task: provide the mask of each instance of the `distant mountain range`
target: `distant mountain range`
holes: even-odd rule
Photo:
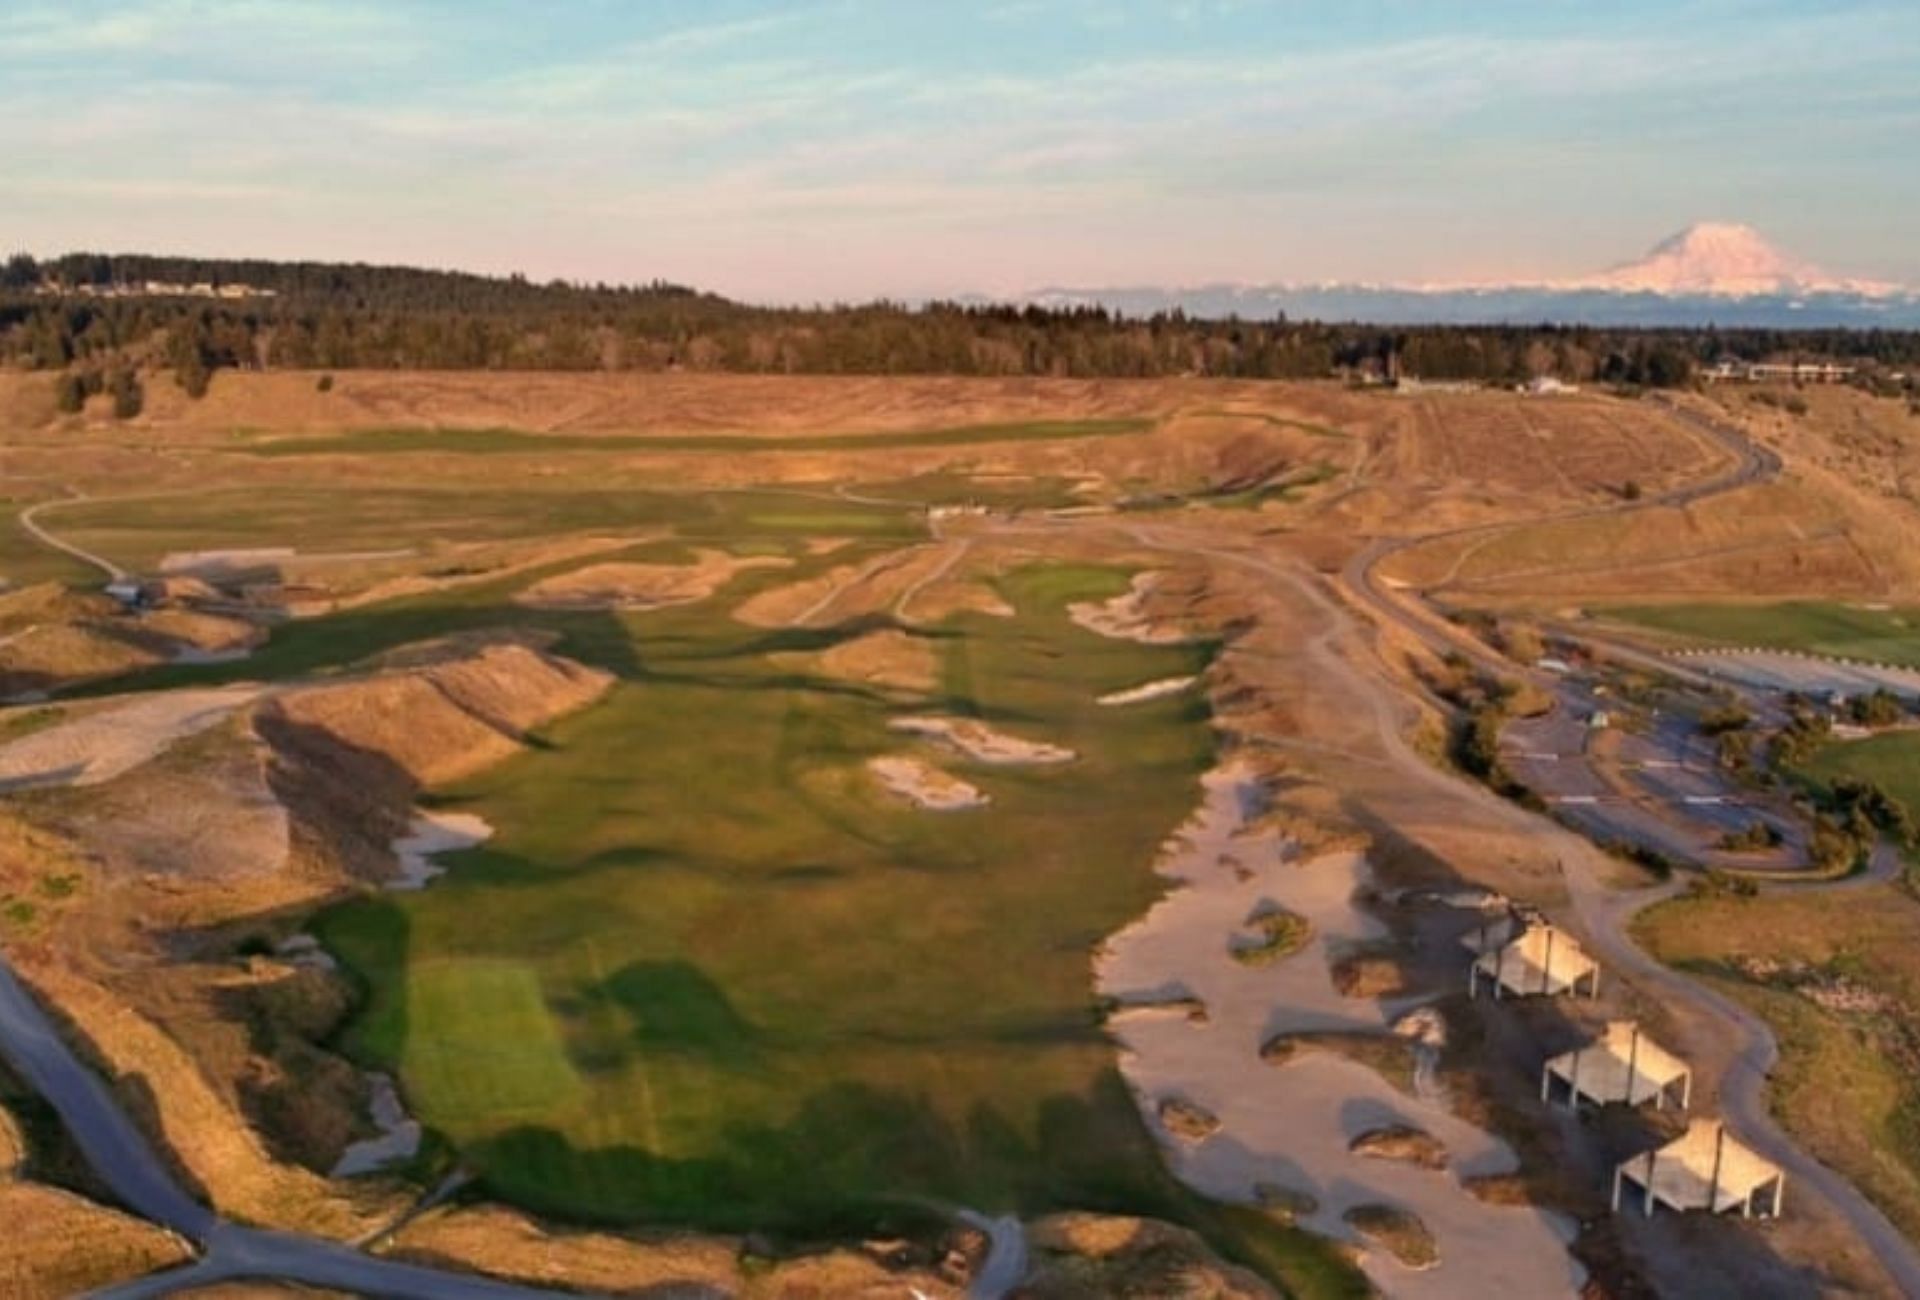
[[[1212,284],[1188,287],[1048,288],[1025,296],[1022,301],[1057,308],[1096,304],[1134,316],[1180,309],[1192,317],[1268,319],[1282,313],[1291,318],[1398,324],[1566,323],[1605,326],[1662,326],[1920,328],[1920,289],[1873,281],[1839,278],[1781,252],[1750,226],[1701,222],[1657,244],[1644,258],[1591,276],[1534,283],[1437,285],[1305,284]]]

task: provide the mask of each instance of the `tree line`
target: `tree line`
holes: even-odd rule
[[[1659,387],[1686,384],[1699,366],[1721,358],[1820,357],[1878,366],[1920,365],[1920,331],[1615,329],[1551,324],[1380,328],[1357,323],[1191,318],[1177,311],[1136,319],[1091,306],[1065,308],[937,302],[916,306],[887,302],[807,308],[752,306],[665,282],[626,286],[572,284],[403,267],[73,254],[43,262],[21,254],[0,265],[0,365],[77,374],[82,388],[114,384],[118,374],[168,369],[195,395],[219,369],[703,370],[758,373],[984,375],[988,376],[1317,378],[1340,374],[1507,383],[1550,374],[1568,381]],[[149,284],[205,287],[200,295],[136,291]],[[256,296],[212,297],[223,286],[244,286]]]

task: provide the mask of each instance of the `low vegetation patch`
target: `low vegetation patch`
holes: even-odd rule
[[[1439,1263],[1439,1252],[1432,1233],[1416,1215],[1402,1208],[1378,1204],[1367,1204],[1352,1207],[1343,1216],[1344,1220],[1364,1237],[1380,1246],[1405,1267],[1417,1270],[1432,1268]]]
[[[1920,904],[1897,886],[1870,886],[1849,894],[1704,890],[1655,906],[1636,921],[1636,936],[1653,954],[1730,994],[1767,1020],[1781,1042],[1781,1060],[1769,1077],[1769,1104],[1787,1128],[1816,1156],[1852,1179],[1909,1235],[1920,1231],[1920,1034],[1920,955],[1911,938],[1920,928]]]
[[[1245,923],[1246,933],[1237,936],[1229,942],[1229,953],[1235,961],[1245,966],[1262,967],[1272,964],[1296,952],[1308,942],[1312,928],[1305,918],[1275,904],[1257,910]]]

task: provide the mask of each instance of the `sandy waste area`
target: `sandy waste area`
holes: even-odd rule
[[[52,785],[90,786],[107,782],[158,756],[176,742],[212,728],[261,695],[265,688],[255,684],[239,684],[211,689],[188,689],[132,697],[0,745],[0,791]]]
[[[1509,1146],[1454,1116],[1423,1070],[1418,1097],[1407,1096],[1365,1065],[1331,1052],[1301,1052],[1277,1066],[1261,1060],[1260,1047],[1278,1033],[1315,1031],[1402,1032],[1430,1043],[1439,1027],[1431,1010],[1342,996],[1330,979],[1330,951],[1384,935],[1384,928],[1353,903],[1368,876],[1364,856],[1348,851],[1301,862],[1287,857],[1279,836],[1248,830],[1258,794],[1245,774],[1229,767],[1208,774],[1202,808],[1168,844],[1159,868],[1177,887],[1141,920],[1112,938],[1095,963],[1099,990],[1122,1004],[1110,1026],[1122,1049],[1122,1069],[1180,1178],[1206,1195],[1233,1202],[1255,1202],[1265,1185],[1312,1199],[1297,1218],[1305,1227],[1362,1246],[1365,1273],[1386,1295],[1447,1300],[1574,1295],[1584,1278],[1567,1250],[1571,1228],[1537,1209],[1486,1204],[1468,1192],[1461,1179],[1512,1172],[1518,1161]],[[1413,1212],[1433,1235],[1439,1259],[1430,1269],[1412,1270],[1358,1236],[1342,1215],[1362,1205],[1385,1205]],[[1228,951],[1249,917],[1277,905],[1307,919],[1312,936],[1300,950],[1269,966],[1236,963]],[[1445,1169],[1365,1156],[1350,1149],[1360,1135],[1392,1126],[1409,1126],[1435,1138],[1448,1156]],[[1176,1120],[1198,1115],[1212,1125],[1179,1137],[1161,1119],[1169,1112]],[[1195,1018],[1184,999],[1200,1001],[1207,1014]]]
[[[422,890],[433,879],[445,873],[446,868],[434,860],[436,855],[468,849],[483,843],[493,836],[493,828],[482,817],[466,813],[439,811],[420,811],[415,814],[408,834],[393,841],[391,847],[399,863],[400,874],[388,883],[387,888],[396,891]]]

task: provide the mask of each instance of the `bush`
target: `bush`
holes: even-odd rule
[[[332,392],[334,385],[334,376],[330,373],[325,373],[319,376],[316,385],[316,390],[322,394]]]
[[[83,410],[87,394],[85,384],[81,376],[73,373],[64,373],[56,378],[54,387],[56,408],[59,412],[67,414],[77,414]]]
[[[1762,821],[1756,821],[1739,831],[1729,831],[1720,837],[1719,848],[1732,852],[1756,852],[1778,847],[1783,841],[1783,834],[1770,824]]]
[[[1884,688],[1879,688],[1869,694],[1855,696],[1849,701],[1848,710],[1852,721],[1859,725],[1872,728],[1881,728],[1896,725],[1906,717],[1906,709],[1901,698]]]
[[[130,370],[123,370],[115,373],[108,385],[113,404],[113,414],[116,419],[125,420],[137,417],[143,409],[144,393],[137,376]]]

